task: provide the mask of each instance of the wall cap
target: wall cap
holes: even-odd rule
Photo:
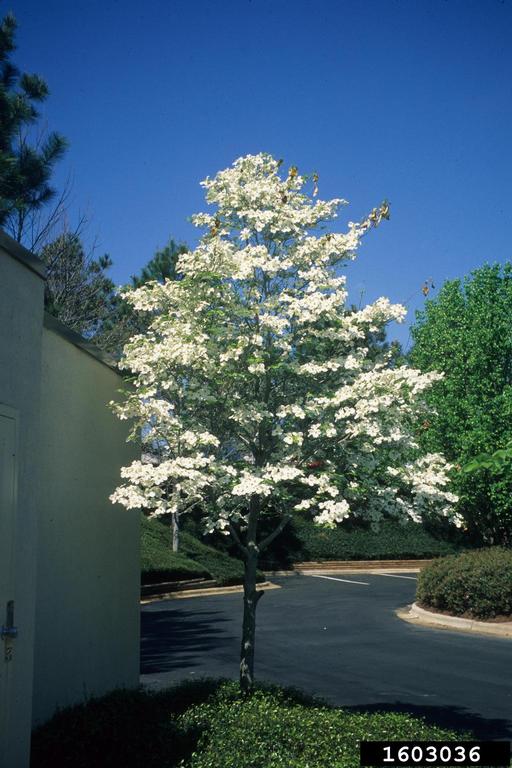
[[[54,332],[64,338],[75,346],[86,352],[118,374],[120,373],[117,361],[110,355],[97,347],[78,333],[69,328],[59,320],[48,313],[44,311],[44,327]],[[7,234],[4,230],[0,229],[0,248],[4,250],[13,258],[23,264],[41,278],[46,279],[46,268],[42,260]]]
[[[45,311],[44,316],[44,327],[62,337],[72,344],[93,357],[105,365],[118,374],[122,375],[120,371],[116,360],[110,355],[97,347],[92,343],[73,330],[69,328],[59,320]]]
[[[4,230],[0,229],[0,247],[4,250],[13,258],[22,263],[41,278],[46,280],[46,269],[44,263],[30,251],[8,235]]]

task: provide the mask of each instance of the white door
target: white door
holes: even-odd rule
[[[13,668],[15,661],[15,606],[13,600],[13,561],[16,502],[16,461],[17,421],[16,412],[0,404],[0,632],[1,636],[0,643],[0,765],[8,747],[10,684],[13,674]]]

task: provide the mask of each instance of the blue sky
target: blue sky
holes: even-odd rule
[[[0,10],[13,9],[19,23],[17,65],[45,76],[52,93],[43,110],[46,122],[69,139],[71,147],[54,180],[60,184],[70,174],[74,181],[71,223],[79,208],[93,217],[88,232],[114,260],[113,277],[120,284],[140,268],[170,236],[194,244],[198,232],[186,221],[191,213],[205,209],[199,180],[225,167],[242,154],[267,151],[306,172],[319,172],[321,197],[343,196],[352,204],[341,213],[340,224],[359,219],[385,197],[391,201],[391,221],[369,235],[348,274],[352,297],[370,301],[382,295],[407,304],[411,314],[424,303],[420,286],[430,277],[438,287],[445,279],[460,276],[486,261],[505,261],[511,257],[512,215],[512,2],[508,0],[234,0],[100,0],[13,0],[0,3]],[[390,333],[406,343],[407,327]]]

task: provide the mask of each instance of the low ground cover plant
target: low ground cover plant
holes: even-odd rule
[[[423,569],[418,580],[417,601],[426,608],[448,612],[454,615],[486,620],[508,615],[512,621],[512,551],[504,548],[494,547],[441,558]]]
[[[140,691],[115,693],[63,711],[34,733],[31,768],[91,768],[116,768],[121,765],[125,768],[317,768],[355,768],[359,766],[359,740],[456,739],[457,735],[408,714],[388,713],[353,713],[330,707],[299,692],[271,686],[258,686],[250,698],[244,701],[235,682],[204,680],[153,693]]]
[[[392,713],[352,713],[302,700],[297,701],[294,695],[277,689],[257,690],[249,700],[244,701],[238,696],[234,685],[230,683],[222,687],[211,701],[191,707],[179,720],[182,726],[199,729],[200,734],[195,753],[181,764],[185,768],[327,768],[356,768],[359,764],[359,741],[364,740],[451,739],[455,735],[406,714]]]

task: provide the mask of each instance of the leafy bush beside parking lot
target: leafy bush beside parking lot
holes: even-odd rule
[[[409,715],[394,713],[353,713],[330,707],[299,692],[261,685],[250,700],[242,700],[236,683],[216,680],[201,680],[158,692],[120,691],[59,712],[46,724],[36,730],[33,737],[31,768],[158,768],[327,768],[359,768],[359,740],[455,739],[457,735]]]
[[[503,615],[512,615],[512,551],[498,547],[468,552],[455,556],[445,557],[434,562],[422,570],[419,577],[417,591],[417,601],[425,607],[440,611],[446,611],[454,615],[473,617],[477,619],[490,619]]]

